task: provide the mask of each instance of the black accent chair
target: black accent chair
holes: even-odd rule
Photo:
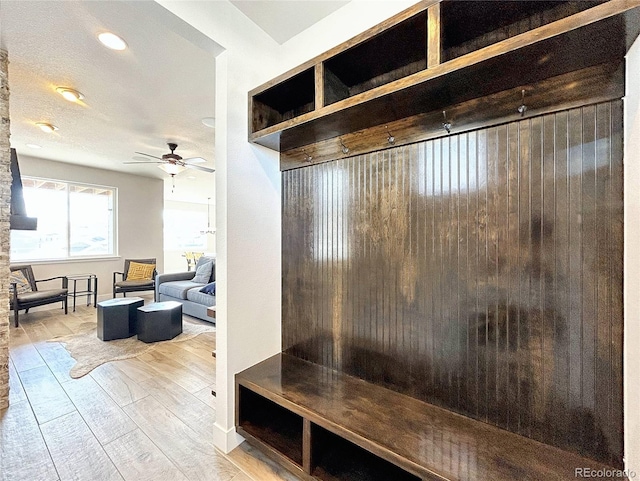
[[[68,280],[66,276],[58,276],[46,279],[35,279],[31,265],[13,265],[9,267],[11,272],[21,271],[28,282],[30,287],[30,291],[20,293],[17,282],[10,282],[11,286],[10,309],[14,311],[14,324],[17,328],[19,324],[19,310],[24,309],[27,314],[30,308],[57,302],[61,302],[66,315],[68,312]],[[38,290],[38,283],[55,280],[61,278],[62,285],[62,289],[54,289]]]
[[[113,272],[113,298],[116,298],[118,293],[122,293],[124,298],[128,292],[137,292],[153,290],[154,292],[154,301],[155,299],[155,279],[157,272],[155,268],[151,280],[127,280],[127,275],[129,271],[130,262],[134,262],[142,264],[156,264],[156,258],[150,258],[148,259],[125,259],[123,272]],[[121,277],[121,281],[116,279],[117,275]]]

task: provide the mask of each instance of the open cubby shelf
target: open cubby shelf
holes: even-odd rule
[[[512,1],[508,0],[444,0],[440,2],[425,1],[300,66],[294,70],[249,92],[252,112],[249,140],[281,152],[289,151],[354,132],[425,113],[442,111],[459,103],[489,95],[607,62],[623,62],[626,52],[640,31],[640,9],[633,3],[610,0],[557,1],[553,0]]]
[[[313,423],[311,427],[312,450],[313,456],[311,466],[311,474],[318,479],[325,481],[347,480],[354,481],[420,481],[420,477],[416,476],[381,458],[345,439]]]
[[[310,68],[281,82],[253,97],[252,110],[253,131],[260,130],[283,122],[314,110],[315,106],[314,79],[314,69]]]
[[[568,1],[542,0],[519,1],[507,0],[444,0],[441,5],[442,62],[445,62],[506,39],[556,21],[600,4],[606,0],[590,0]]]
[[[303,360],[282,352],[236,375],[238,398],[237,422],[238,432],[247,435],[247,440],[299,476],[323,481],[434,480],[477,480],[510,481],[514,479],[540,479],[575,480],[575,469],[610,470],[614,469],[597,462],[460,415],[399,393]]]
[[[239,421],[239,426],[247,433],[262,440],[297,465],[302,465],[302,435],[303,427],[302,418],[298,415],[259,395],[245,388],[240,387]]]
[[[371,38],[332,57],[324,62],[324,105],[328,105],[425,69],[427,65],[427,13],[423,11]]]

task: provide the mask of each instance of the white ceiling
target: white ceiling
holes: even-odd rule
[[[184,157],[200,156],[208,160],[206,166],[214,168],[214,130],[203,125],[200,119],[214,116],[215,55],[221,50],[217,44],[152,1],[91,1],[87,2],[3,0],[0,4],[1,46],[9,52],[11,142],[18,152],[49,159],[161,178],[169,177],[154,165],[125,165],[137,150],[159,156],[168,152],[167,141],[179,143],[176,153]],[[177,187],[188,182],[210,191],[200,196],[201,203],[213,193],[214,175],[189,169],[175,178]],[[130,48],[121,52],[107,49],[98,42],[96,36],[105,30],[112,31],[126,40]],[[83,93],[85,98],[81,105],[65,101],[55,90],[57,86],[71,87]],[[59,130],[52,134],[44,133],[34,125],[39,120],[57,125]],[[29,142],[44,147],[37,150],[26,147]],[[175,189],[188,195],[192,189]]]
[[[235,6],[277,42],[281,44],[285,42],[325,17],[347,4],[350,0],[345,1],[327,0],[300,0],[296,1],[288,0],[230,0]]]
[[[215,175],[191,169],[176,176],[174,193],[169,176],[152,164],[126,165],[138,151],[158,156],[168,152],[167,141],[179,143],[176,153],[186,158],[199,156],[209,160],[204,166],[215,168],[214,149],[214,130],[203,125],[200,119],[214,116],[215,56],[223,50],[219,45],[153,1],[148,0],[66,1],[0,0],[0,46],[9,53],[11,144],[19,153],[59,161],[165,179],[165,199],[207,203],[207,197],[214,197]],[[343,1],[256,1],[232,0],[233,4],[278,42],[283,42],[347,3]],[[120,52],[107,49],[97,41],[97,34],[108,30],[124,38],[130,48]],[[85,100],[78,105],[64,100],[55,90],[58,86],[74,88],[84,94]],[[60,129],[48,135],[35,126],[35,122],[50,122]],[[43,147],[37,150],[27,147],[31,142]],[[212,0],[210,8],[216,9],[216,2]]]

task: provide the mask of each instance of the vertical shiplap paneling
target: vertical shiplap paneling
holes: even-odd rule
[[[531,435],[530,424],[532,404],[531,382],[532,378],[529,368],[531,364],[531,352],[528,344],[531,321],[528,308],[531,304],[530,293],[530,271],[525,267],[530,265],[531,253],[531,132],[531,120],[525,120],[520,123],[519,164],[519,182],[520,186],[519,199],[519,220],[520,230],[519,235],[520,267],[518,271],[517,310],[518,336],[518,403],[520,407],[518,411],[518,432],[527,436]]]
[[[595,183],[595,151],[596,147],[595,136],[595,117],[596,105],[582,107],[582,156],[581,227],[583,238],[590,241],[583,243],[582,265],[580,269],[582,278],[582,312],[581,317],[583,337],[583,349],[581,354],[583,365],[583,408],[592,413],[595,409],[595,357],[596,349],[595,344],[596,338],[595,333],[597,314],[595,309],[597,278],[598,273],[596,264],[598,239],[596,235],[597,229],[595,211],[596,194]],[[585,430],[582,435],[587,438],[590,432]]]
[[[533,118],[283,173],[283,346],[288,352],[508,429],[619,466],[622,461],[622,102],[611,102]]]
[[[570,354],[568,346],[570,335],[568,321],[570,314],[570,300],[571,296],[569,278],[569,217],[570,208],[569,199],[570,170],[569,155],[569,112],[561,112],[555,115],[555,195],[556,199],[555,208],[554,245],[555,257],[553,280],[553,291],[555,295],[555,302],[553,306],[555,313],[554,317],[556,340],[554,347],[555,370],[554,397],[554,409],[560,409],[564,406],[570,406]],[[569,431],[570,421],[567,416],[558,417],[557,422],[558,427],[555,442],[559,445],[565,445],[569,443]]]
[[[555,308],[558,304],[554,285],[555,277],[555,260],[557,255],[556,228],[557,221],[556,214],[555,163],[556,141],[556,127],[555,116],[547,116],[543,117],[541,182],[542,192],[541,252],[540,273],[540,310],[542,314],[542,350],[545,366],[543,383],[541,394],[545,410],[555,411],[557,402],[553,395],[556,381],[555,375],[558,365],[554,350],[556,343],[560,343],[557,336],[558,318]],[[544,423],[542,439],[550,439],[555,442],[555,431],[551,425]]]
[[[568,146],[569,150],[569,211],[568,215],[569,229],[569,284],[570,288],[569,299],[569,334],[570,378],[570,405],[582,409],[583,405],[583,360],[581,355],[583,347],[582,310],[582,275],[581,271],[583,254],[581,220],[582,192],[582,109],[577,109],[569,112]],[[582,439],[583,426],[576,426],[575,438]]]
[[[622,276],[623,266],[623,141],[622,102],[611,102],[610,106],[612,115],[610,125],[611,148],[610,165],[611,186],[606,204],[607,205],[611,231],[611,249],[603,254],[609,257],[611,263],[611,267],[608,273],[611,283],[610,296],[611,306],[608,317],[611,331],[610,358],[611,367],[610,374],[611,379],[609,404],[611,411],[611,424],[612,435],[605,440],[609,443],[609,450],[612,454],[613,465],[622,465],[622,437],[618,434],[623,432],[623,414],[622,410],[623,402],[623,324],[622,320],[623,304],[623,281]]]
[[[519,382],[518,315],[516,307],[519,300],[517,291],[520,265],[520,251],[519,192],[520,188],[519,175],[519,130],[517,124],[507,125],[506,151],[507,161],[506,194],[507,211],[505,217],[506,227],[505,268],[507,272],[505,333],[508,361],[506,367],[507,372],[506,387],[507,410],[506,417],[507,426],[511,426],[516,431],[519,427],[519,405],[518,400]]]

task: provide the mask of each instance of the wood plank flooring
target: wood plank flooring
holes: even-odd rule
[[[96,323],[96,309],[83,306],[65,316],[60,309],[34,309],[27,315],[20,315],[20,328],[10,327],[10,407],[0,411],[0,481],[110,481],[294,481],[298,479],[244,443],[228,455],[221,454],[212,444],[215,404],[211,391],[215,389],[215,360],[211,354],[215,347],[215,333],[206,333],[185,342],[157,345],[155,349],[136,358],[106,363],[80,379],[70,379],[69,370],[75,362],[60,343],[47,341],[56,337],[77,332],[88,322]],[[185,322],[203,323],[185,315]]]

